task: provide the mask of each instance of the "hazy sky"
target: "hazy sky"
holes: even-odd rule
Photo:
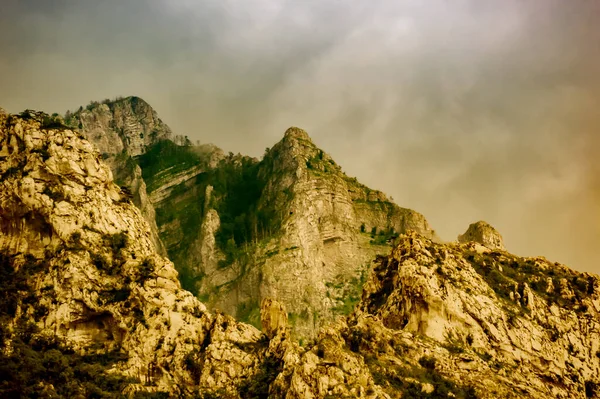
[[[95,0],[2,0],[0,15],[0,106],[14,113],[29,108],[60,113],[108,97],[138,95],[150,103],[175,132],[234,151],[259,156],[281,138],[286,128],[293,125],[306,129],[318,145],[331,154],[349,175],[392,196],[398,204],[421,211],[444,240],[452,240],[472,222],[483,219],[499,228],[510,251],[522,255],[542,255],[584,271],[600,272],[600,23],[600,0],[219,0]]]

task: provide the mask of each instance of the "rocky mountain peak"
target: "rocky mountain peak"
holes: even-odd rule
[[[492,249],[505,250],[502,237],[496,229],[485,221],[480,221],[471,224],[468,228],[466,232],[458,237],[458,241],[461,243],[470,242],[476,242],[488,248]]]
[[[285,133],[284,135],[284,139],[299,139],[303,140],[312,141],[310,137],[306,131],[300,128],[292,126],[292,127],[288,128]]]
[[[135,96],[123,98],[118,98],[112,101],[106,100],[99,102],[93,101],[85,107],[81,107],[74,113],[69,112],[65,113],[65,120],[68,125],[81,131],[87,139],[93,142],[103,154],[119,154],[124,151],[131,156],[136,156],[145,152],[147,148],[158,141],[172,138],[172,131],[158,116],[154,109],[144,100]]]
[[[228,397],[260,367],[261,333],[253,327],[239,323],[229,316],[207,313],[204,305],[190,293],[182,289],[172,262],[156,253],[148,225],[130,199],[130,194],[112,182],[111,170],[103,162],[97,149],[77,132],[53,122],[46,114],[29,112],[22,115],[0,115],[0,292],[9,294],[0,297],[0,347],[9,351],[0,350],[3,380],[0,392],[1,397],[38,397],[43,388],[45,397],[89,397],[91,391],[103,397],[133,397],[136,391],[165,392],[182,397],[195,397],[193,390],[221,390],[221,395]]]

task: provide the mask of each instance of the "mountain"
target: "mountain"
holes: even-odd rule
[[[281,391],[292,397],[391,397],[428,398],[598,398],[600,393],[600,278],[596,275],[580,273],[542,258],[520,258],[502,250],[489,248],[475,242],[438,244],[414,232],[401,237],[389,256],[380,257],[364,287],[360,303],[350,316],[321,330],[315,343],[294,365],[286,363],[273,385],[273,392],[281,382]]]
[[[180,286],[174,264],[157,252],[148,222],[130,199],[131,193],[115,184],[110,169],[95,146],[60,120],[38,112],[28,111],[16,116],[0,112],[0,362],[0,397],[33,397],[244,398],[251,397],[296,398],[354,397],[367,398],[599,398],[600,390],[600,278],[541,258],[521,258],[496,247],[500,236],[490,225],[474,224],[460,242],[443,244],[430,239],[432,231],[400,233],[387,255],[379,255],[370,270],[353,311],[321,327],[315,337],[299,344],[294,338],[286,305],[266,296],[261,300],[260,317],[262,332],[223,313],[209,312],[204,304]],[[312,178],[312,169],[326,174],[308,158],[284,156],[313,150],[320,162],[320,153],[300,130],[290,131],[279,145],[270,150],[264,165],[255,160],[233,156],[225,165],[257,165],[257,179],[285,165],[299,172],[291,178],[285,172],[265,182],[256,210],[271,202],[300,200],[296,193],[320,180]],[[319,213],[321,197],[343,192],[314,188],[313,200],[295,205],[294,212],[335,217],[337,211]],[[277,229],[280,240],[296,227],[287,224],[293,215],[286,214],[278,225],[256,224],[270,242]],[[364,223],[359,215],[340,236],[353,234]],[[345,187],[338,172],[328,183]],[[292,186],[292,196],[279,190]],[[367,203],[367,213],[379,208]],[[335,167],[327,160],[323,168]]]
[[[383,193],[368,188],[345,175],[328,154],[316,147],[305,132],[292,127],[285,134],[284,138],[265,154],[262,160],[234,154],[224,155],[216,148],[178,147],[169,142],[160,142],[138,158],[157,216],[156,221],[170,258],[185,278],[185,287],[197,293],[211,308],[218,308],[243,320],[259,325],[259,304],[263,298],[272,297],[284,304],[289,311],[294,334],[306,338],[314,336],[320,327],[338,315],[349,313],[358,300],[362,283],[376,254],[386,253],[395,235],[414,229],[429,237],[435,235],[421,214],[392,204]]]
[[[155,219],[155,210],[147,195],[146,185],[142,177],[142,171],[131,157],[144,153],[149,146],[161,140],[174,139],[170,128],[161,120],[151,106],[139,97],[133,96],[112,101],[92,102],[85,107],[81,107],[75,112],[68,111],[64,118],[64,123],[70,127],[76,129],[99,149],[103,159],[111,168],[116,182],[132,192],[134,204],[139,208],[151,227],[152,238],[160,254],[166,255],[166,250],[159,237]]]
[[[212,309],[220,310],[260,327],[259,305],[265,297],[275,298],[287,307],[295,336],[307,338],[314,337],[320,327],[339,315],[348,314],[359,299],[361,287],[375,255],[388,252],[394,237],[411,229],[433,238],[435,234],[421,214],[394,204],[381,192],[372,190],[346,175],[330,156],[314,144],[306,132],[297,128],[287,129],[282,140],[266,152],[261,160],[233,153],[226,154],[214,145],[194,145],[186,139],[173,140],[171,130],[162,123],[148,104],[133,96],[113,102],[94,103],[70,116],[71,124],[101,149],[118,182],[126,186],[142,200],[134,200],[152,226],[156,225],[157,247],[165,246],[166,252],[179,272],[184,287],[193,292]],[[111,150],[104,145],[115,140],[120,144]]]
[[[155,390],[189,395],[200,386],[223,388],[234,385],[260,368],[261,358],[253,353],[261,347],[260,334],[254,327],[238,323],[229,316],[206,313],[206,307],[191,294],[181,288],[171,262],[157,253],[148,224],[123,190],[113,183],[111,171],[101,160],[98,150],[82,136],[42,114],[29,111],[19,115],[0,115],[0,245],[2,276],[1,336],[3,345],[0,375],[13,377],[8,383],[0,381],[0,397],[51,397],[56,391],[63,397],[100,397],[101,391],[133,393],[137,390]]]

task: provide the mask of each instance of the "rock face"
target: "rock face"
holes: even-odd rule
[[[480,221],[470,225],[466,232],[458,237],[458,242],[462,243],[471,242],[476,242],[488,248],[492,249],[505,250],[502,237],[496,229],[484,221]]]
[[[67,123],[73,126],[98,147],[105,161],[111,168],[116,182],[131,192],[133,201],[150,225],[153,240],[160,254],[168,255],[175,265],[185,288],[195,293],[212,308],[220,309],[260,327],[259,305],[264,297],[274,297],[288,308],[294,336],[314,337],[320,327],[338,315],[349,313],[358,300],[362,284],[374,255],[387,252],[396,235],[413,229],[431,238],[434,233],[422,215],[394,204],[381,192],[369,189],[346,175],[330,156],[315,146],[306,132],[297,128],[289,128],[282,141],[266,153],[262,161],[240,155],[226,155],[219,148],[209,145],[193,146],[186,137],[175,136],[146,102],[135,96],[111,102],[95,103],[65,116]]]
[[[117,183],[131,191],[134,204],[141,210],[144,217],[151,227],[152,238],[160,254],[166,255],[166,250],[159,237],[153,204],[148,198],[141,170],[132,157],[137,156],[144,153],[148,147],[162,140],[172,139],[172,133],[170,128],[162,122],[150,105],[140,98],[136,97],[129,97],[111,101],[106,101],[102,103],[91,103],[85,108],[81,107],[77,112],[65,115],[66,123],[76,129],[99,149],[105,162],[110,166]]]
[[[563,266],[549,262],[542,258],[519,258],[503,252],[477,249],[474,243],[439,245],[414,234],[402,238],[390,256],[381,260],[364,289],[360,311],[376,316],[378,324],[385,328],[413,334],[413,341],[422,341],[421,337],[427,337],[447,348],[449,352],[436,348],[435,355],[441,370],[452,368],[457,380],[467,382],[487,397],[557,397],[565,398],[586,397],[584,393],[594,391],[600,380],[600,281],[597,276],[575,272]],[[562,280],[576,295],[571,297],[560,290],[548,290],[547,278],[557,282]]]
[[[92,103],[86,107],[67,115],[66,123],[80,130],[86,138],[97,146],[101,154],[110,154],[117,155],[125,150],[130,156],[136,156],[145,152],[146,148],[160,140],[171,139],[172,135],[171,129],[162,122],[152,107],[141,98],[133,96],[112,101],[106,101],[102,103]]]
[[[236,387],[261,367],[261,334],[254,327],[238,323],[229,316],[208,314],[204,305],[188,292],[181,289],[173,264],[156,252],[148,225],[123,190],[113,183],[111,170],[100,161],[98,150],[77,133],[64,127],[46,129],[42,127],[43,114],[30,113],[25,116],[0,115],[0,251],[4,276],[20,276],[18,288],[8,290],[12,310],[2,314],[2,348],[10,348],[9,342],[23,336],[18,326],[32,322],[42,331],[37,335],[55,337],[72,349],[84,353],[123,353],[126,359],[116,362],[113,371],[134,379],[125,391],[151,390],[191,396],[201,386],[204,391],[238,392]],[[67,397],[79,396],[84,388],[72,383]],[[3,285],[16,282],[3,277]],[[10,352],[3,352],[4,359],[10,358]]]
[[[315,146],[306,132],[297,128],[289,128],[282,141],[266,152],[262,160],[232,154],[215,157],[216,151],[193,147],[153,148],[140,157],[140,164],[150,191],[149,197],[157,210],[157,222],[162,240],[166,245],[169,256],[185,279],[187,288],[194,291],[212,308],[218,308],[260,327],[259,306],[263,298],[270,297],[283,304],[289,312],[293,336],[314,337],[321,326],[340,315],[349,313],[359,298],[362,284],[375,255],[388,252],[397,234],[413,230],[432,238],[435,234],[423,216],[416,212],[393,204],[383,193],[370,189],[344,174],[330,156]],[[160,168],[155,168],[159,159],[166,160]]]
[[[380,257],[364,288],[361,301],[353,314],[321,330],[315,344],[295,358],[287,361],[270,389],[272,393],[285,391],[288,398],[356,397],[557,398],[600,398],[600,277],[584,273],[579,273],[541,258],[521,258],[502,252],[482,248],[474,243],[441,245],[413,232],[402,236],[390,256]],[[564,287],[550,290],[545,281],[549,279]]]
[[[288,316],[284,307],[276,301],[270,298],[264,298],[261,303],[261,322],[263,330],[269,338],[272,338],[279,334],[282,334],[288,328]]]
[[[287,305],[263,296],[260,318],[267,335],[222,313],[209,313],[201,302],[181,287],[172,263],[156,252],[149,226],[124,190],[113,183],[110,169],[101,161],[97,149],[77,133],[63,126],[46,124],[47,115],[30,111],[20,116],[0,114],[0,328],[0,371],[3,375],[2,396],[57,397],[135,396],[136,391],[147,391],[158,396],[239,398],[243,397],[300,398],[352,397],[365,398],[600,398],[600,278],[539,258],[522,258],[473,243],[437,244],[425,235],[410,230],[398,237],[389,256],[377,256],[354,312],[320,328],[315,339],[299,345],[290,335]],[[264,201],[300,201],[294,193],[315,183],[308,166],[281,155],[273,156],[273,162],[289,163],[299,171],[293,179],[279,173],[277,181],[266,184]],[[315,188],[315,197],[303,208],[298,204],[294,211],[333,218],[337,213],[318,212],[323,188]],[[293,215],[282,216],[277,241],[305,228],[287,226]],[[276,190],[282,182],[288,182],[293,195]],[[264,251],[269,251],[273,235],[265,235]],[[212,209],[213,189],[208,189],[207,209]],[[77,366],[77,373],[63,373]]]

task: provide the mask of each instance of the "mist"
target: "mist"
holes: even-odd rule
[[[300,126],[351,175],[370,187],[387,192],[399,205],[421,211],[444,240],[453,240],[474,221],[485,220],[502,232],[508,250],[519,255],[542,256],[582,271],[600,273],[600,25],[600,2],[589,0],[508,0],[504,1],[458,0],[347,2],[330,0],[312,1],[234,1],[150,0],[146,1],[4,0],[0,20],[0,106],[13,113],[29,108],[62,113],[93,101],[137,94],[151,104],[174,132],[236,152],[258,156],[279,140],[289,126]]]

